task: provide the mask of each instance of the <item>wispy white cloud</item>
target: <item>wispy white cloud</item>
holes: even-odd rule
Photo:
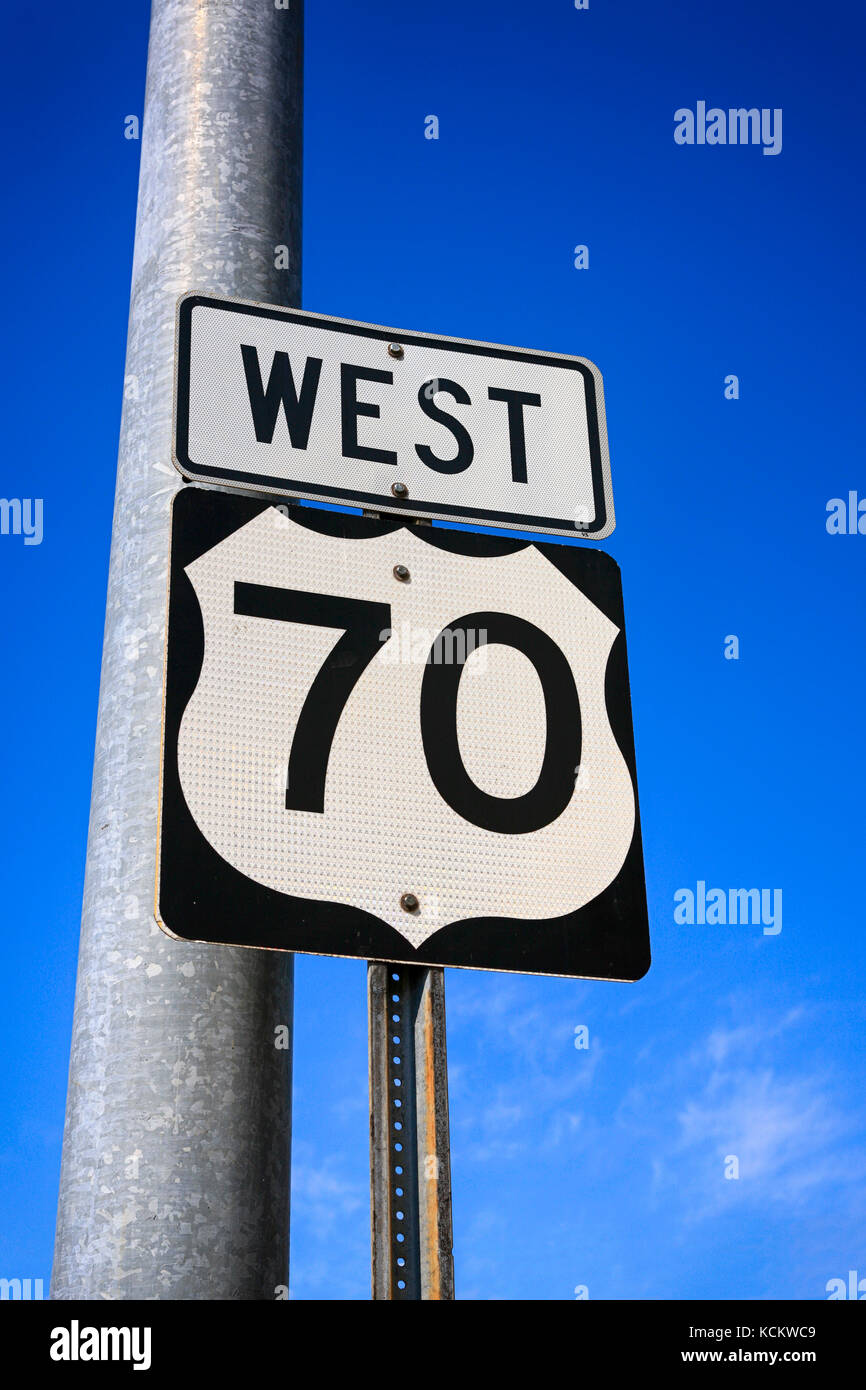
[[[655,1083],[645,1088],[633,1087],[619,1118],[640,1124],[650,1142],[652,1190],[657,1197],[674,1186],[679,1194],[677,1205],[686,1223],[701,1220],[734,1206],[802,1208],[816,1191],[843,1190],[858,1207],[866,1173],[866,1118],[831,1067],[811,1062],[808,1049],[796,1044],[809,1035],[810,1021],[801,1007],[770,1016],[754,1014],[745,1021],[715,1024],[689,1052],[675,1061]],[[739,1177],[725,1178],[725,1161],[730,1156],[737,1158]]]
[[[587,1049],[575,1049],[575,1028],[589,1016],[581,985],[555,1003],[528,994],[526,982],[490,978],[461,989],[455,1002],[449,1001],[449,1032],[460,1039],[462,1061],[459,1071],[451,1073],[452,1127],[455,1143],[473,1162],[484,1165],[514,1163],[531,1155],[540,1158],[566,1145],[573,1149],[583,1123],[582,1106],[606,1053],[602,1039],[593,1032]]]
[[[292,1199],[293,1217],[309,1221],[320,1236],[327,1237],[336,1223],[355,1216],[368,1201],[368,1193],[363,1186],[340,1171],[340,1160],[333,1155],[314,1162],[312,1147],[306,1144],[302,1153],[294,1157],[292,1173]]]
[[[351,1176],[346,1172],[342,1155],[329,1155],[320,1159],[313,1145],[306,1143],[297,1146],[293,1159],[292,1182],[292,1216],[293,1244],[304,1250],[304,1261],[293,1258],[291,1272],[291,1298],[365,1299],[368,1295],[369,1241],[369,1190],[365,1180]],[[341,1252],[339,1261],[334,1258],[335,1240]]]

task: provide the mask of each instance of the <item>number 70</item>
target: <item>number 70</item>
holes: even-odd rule
[[[476,612],[462,616],[442,631],[432,645],[422,679],[419,717],[423,749],[430,776],[439,794],[459,816],[486,830],[503,834],[527,834],[540,829],[560,816],[575,793],[574,768],[580,761],[582,735],[579,699],[569,661],[550,636],[534,624],[512,613]],[[343,630],[313,681],[302,706],[291,745],[286,786],[286,809],[324,814],[327,771],[334,735],[348,699],[370,662],[390,638],[391,606],[385,603],[243,582],[234,582],[235,615]],[[541,684],[546,712],[546,739],[541,769],[533,788],[518,797],[497,797],[483,791],[471,780],[461,757],[457,727],[457,696],[467,654],[480,640],[515,648],[531,661]],[[454,658],[443,665],[432,658],[446,649]]]

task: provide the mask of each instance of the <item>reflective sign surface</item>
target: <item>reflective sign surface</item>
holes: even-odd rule
[[[614,531],[614,518],[602,382],[600,371],[584,358],[416,333],[238,300],[188,294],[178,303],[174,462],[185,477],[287,496],[326,500],[383,511],[599,539]]]
[[[649,958],[618,567],[608,556],[582,547],[544,546],[294,507],[187,489],[175,500],[170,600],[158,918],[175,936],[371,958],[627,979],[644,974]]]

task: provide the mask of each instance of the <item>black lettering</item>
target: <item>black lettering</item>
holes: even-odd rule
[[[241,345],[243,363],[256,437],[259,442],[271,444],[281,404],[284,409],[291,443],[294,448],[307,449],[312,417],[323,359],[308,358],[305,366],[300,398],[296,390],[288,353],[281,351],[275,352],[267,389],[263,385],[257,351],[254,346]]]
[[[455,474],[468,468],[474,458],[474,447],[468,431],[461,422],[441,409],[432,397],[440,391],[451,395],[460,404],[468,405],[472,403],[466,390],[456,382],[446,379],[438,379],[424,383],[418,392],[418,399],[422,410],[428,417],[449,429],[457,443],[457,455],[451,460],[444,460],[437,457],[428,446],[423,444],[414,446],[422,463],[443,474]]]
[[[537,394],[499,388],[489,388],[488,395],[491,400],[507,402],[512,472],[512,479],[516,482],[527,483],[527,468],[525,430],[523,407],[529,405],[541,407],[541,397]]]
[[[398,461],[397,452],[359,445],[357,433],[357,420],[360,415],[379,419],[380,409],[378,405],[368,402],[358,402],[356,393],[358,380],[393,383],[392,372],[366,368],[341,363],[341,401],[342,455],[346,457],[396,465]]]
[[[515,615],[496,612],[474,612],[460,618],[437,636],[422,680],[420,710],[422,743],[430,775],[439,793],[458,815],[481,828],[503,834],[530,834],[559,818],[571,800],[575,790],[574,769],[581,762],[582,726],[578,694],[568,659],[550,636],[535,625]],[[459,687],[467,654],[486,642],[514,647],[532,661],[542,687],[546,714],[546,741],[541,769],[536,784],[525,794],[511,798],[496,797],[483,791],[471,779],[461,757],[457,727],[457,704]],[[455,659],[447,664],[436,664],[436,654],[449,638]]]
[[[311,685],[298,719],[292,742],[287,777],[285,808],[323,813],[326,778],[331,746],[341,714],[353,689],[380,647],[390,638],[390,608],[388,604],[236,581],[234,587],[234,612],[241,615],[344,630]]]

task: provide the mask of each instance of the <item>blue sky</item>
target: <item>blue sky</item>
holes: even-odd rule
[[[449,971],[447,985],[457,1297],[568,1299],[584,1284],[592,1298],[822,1298],[828,1279],[866,1270],[866,1119],[863,1088],[864,535],[828,535],[827,501],[866,489],[863,447],[862,14],[858,6],[735,0],[723,7],[592,0],[586,12],[565,1],[307,5],[305,307],[374,322],[589,356],[604,373],[617,529],[604,545],[622,566],[654,964],[633,986]],[[3,11],[5,333],[1,341],[5,436],[0,496],[44,498],[43,544],[0,535],[3,634],[1,843],[5,892],[0,1033],[6,1064],[0,1089],[0,1275],[49,1278],[62,1131],[128,305],[139,146],[123,138],[124,116],[142,111],[148,10],[145,0],[43,8],[8,0]],[[292,1296],[300,1299],[369,1297],[365,986],[362,963],[298,957]],[[697,104],[783,109],[783,150],[676,145],[673,112]],[[673,893],[697,885],[782,888],[783,929],[676,924]],[[424,139],[426,115],[439,116],[440,139]],[[577,244],[589,246],[589,269],[573,268]],[[739,376],[740,399],[725,400],[724,379]],[[739,660],[724,659],[727,635],[739,636]],[[739,1157],[739,1179],[724,1178],[726,1155]],[[574,1048],[577,1026],[589,1028],[589,1049]]]

